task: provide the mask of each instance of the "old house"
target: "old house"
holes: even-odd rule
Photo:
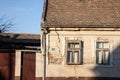
[[[32,34],[22,34],[4,33],[0,33],[0,80],[35,80],[36,75],[37,71],[36,72],[37,67],[36,69],[37,65],[39,68],[39,66],[40,65],[36,64],[37,59],[39,62],[38,58],[40,54],[40,35]]]
[[[44,74],[40,73],[41,78],[43,74],[43,79],[46,77],[47,80],[99,80],[116,80],[120,78],[120,0],[44,0],[44,6],[42,20],[41,34],[42,36],[42,50],[44,55],[44,59],[46,64],[43,63],[46,68],[45,69]]]

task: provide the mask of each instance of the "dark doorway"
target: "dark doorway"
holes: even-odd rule
[[[24,52],[22,52],[21,61],[21,80],[35,80],[35,52],[22,51]]]

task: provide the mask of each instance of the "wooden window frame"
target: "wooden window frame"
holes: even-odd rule
[[[83,42],[79,40],[78,42],[77,40],[68,40],[66,44],[66,62],[68,65],[82,65],[83,64]],[[70,48],[70,44],[73,44],[74,46],[73,48]],[[75,44],[79,44],[79,47],[77,46],[78,48],[75,48]],[[72,54],[72,57],[73,59],[71,60],[71,57],[70,57],[70,52],[73,52],[71,53]],[[76,60],[75,58],[77,57],[77,62],[75,62]],[[77,56],[75,57],[75,53]],[[78,52],[77,54],[76,52]],[[70,62],[71,61],[71,62]]]
[[[97,41],[96,44],[96,52],[95,50],[96,54],[96,64],[99,65],[110,65],[110,57],[111,59],[110,54],[110,45],[108,41]],[[97,51],[98,51],[102,52],[100,54],[102,55],[101,59],[101,63],[99,63],[99,59]],[[97,48],[97,44],[98,45],[97,43],[100,43],[102,44],[102,47],[101,48]],[[104,52],[107,51],[108,53],[107,63],[104,61],[106,60],[105,57],[107,54]],[[107,43],[108,47],[109,48],[104,48],[104,43]]]

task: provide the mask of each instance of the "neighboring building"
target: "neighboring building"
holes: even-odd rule
[[[41,55],[40,52],[40,35],[32,34],[21,34],[5,33],[0,33],[0,80],[35,80],[36,74],[37,70],[36,72],[37,66],[39,67],[40,66],[36,64],[36,59],[40,58],[39,55]],[[39,63],[39,60],[38,61]]]
[[[43,44],[42,47],[43,54],[46,54],[46,73],[45,75],[47,80],[115,80],[120,79],[120,0],[44,0],[44,8],[43,12],[42,21],[41,33],[42,37],[41,39]],[[41,72],[39,76],[42,77],[42,72]]]

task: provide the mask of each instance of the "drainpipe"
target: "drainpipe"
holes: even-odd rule
[[[46,77],[46,38],[47,30],[43,30],[43,36],[42,34],[43,39],[42,37],[43,42],[42,40],[43,50],[43,70],[42,75],[43,73],[42,77],[42,80],[47,80],[45,79]]]
[[[41,24],[43,27],[42,31],[43,29],[42,38],[42,42],[43,56],[43,70],[42,75],[43,73],[42,78],[42,80],[47,80],[45,79],[46,77],[46,36],[48,33],[47,25],[45,29],[45,25],[44,21],[46,20],[47,11],[48,7],[47,9],[48,5],[48,0],[44,0],[44,4],[43,13],[42,24]]]

